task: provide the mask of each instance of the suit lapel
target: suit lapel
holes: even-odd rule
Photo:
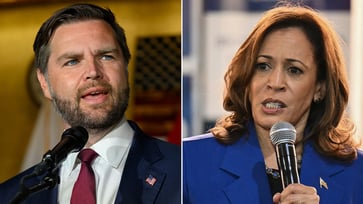
[[[312,144],[308,143],[304,148],[304,152],[300,176],[301,182],[303,184],[316,187],[317,193],[321,198],[321,203],[328,202],[323,198],[328,198],[328,199],[337,203],[345,203],[342,201],[345,190],[345,187],[335,181],[334,176],[344,171],[344,166],[340,164],[336,161],[326,158],[321,158],[313,148]]]
[[[164,173],[159,170],[148,164],[146,164],[145,168],[140,169],[140,175],[142,175],[140,179],[143,181],[142,194],[142,203],[154,203],[155,199],[159,192],[164,180],[166,176],[165,173]]]
[[[232,203],[271,203],[272,199],[266,174],[264,160],[262,155],[254,128],[250,127],[249,129],[250,133],[247,139],[241,139],[235,144],[227,147],[227,150],[220,168],[224,171],[229,174],[235,175],[235,180],[223,189],[228,200]]]
[[[143,134],[139,128],[133,123],[130,123],[131,127],[135,130],[135,134],[132,146],[129,153],[125,166],[117,197],[115,203],[141,203],[145,204],[154,202],[165,179],[166,175],[163,171],[155,167],[154,164],[156,162],[163,158],[163,157],[158,147],[155,143],[153,139]]]

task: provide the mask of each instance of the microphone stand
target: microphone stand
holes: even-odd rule
[[[26,180],[33,177],[38,175],[33,173],[31,174],[26,175],[21,179],[20,188],[20,189],[13,199],[11,200],[9,204],[19,204],[30,195],[37,192],[42,191],[40,190],[50,189],[54,188],[58,183],[59,185],[59,176],[55,173],[51,173],[51,172],[44,176],[42,181],[37,184],[28,187],[24,184],[25,180]]]

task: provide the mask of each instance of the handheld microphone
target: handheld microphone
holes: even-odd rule
[[[296,153],[294,144],[296,139],[296,131],[293,125],[287,122],[278,122],[271,127],[270,132],[270,137],[272,142],[275,146],[276,154],[277,159],[281,177],[283,189],[288,185],[294,183],[300,183],[299,175],[298,173],[297,166]]]
[[[88,139],[88,133],[86,129],[80,126],[75,126],[77,127],[72,127],[64,131],[61,138],[59,142],[52,150],[48,150],[44,155],[42,160],[35,168],[33,172],[37,176],[41,175],[47,171],[51,171],[71,152],[75,152],[79,151],[83,148],[86,143]]]

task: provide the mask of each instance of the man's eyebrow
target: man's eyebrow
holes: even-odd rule
[[[105,48],[103,49],[99,49],[95,51],[96,56],[97,55],[107,53],[120,53],[119,49],[115,48]]]
[[[60,56],[55,60],[58,62],[60,62],[64,60],[65,59],[78,58],[82,55],[79,53],[72,52],[69,52],[65,53]]]

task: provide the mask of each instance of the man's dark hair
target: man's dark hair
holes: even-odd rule
[[[105,9],[95,5],[91,4],[75,4],[68,7],[61,9],[57,11],[46,21],[42,25],[38,32],[33,45],[33,49],[35,54],[35,67],[40,69],[43,74],[47,72],[47,65],[50,53],[49,42],[56,29],[61,25],[70,23],[83,21],[88,20],[103,20],[111,26],[115,33],[114,33],[118,43],[122,51],[123,56],[128,65],[131,56],[127,45],[125,33],[124,29],[116,22],[114,14],[112,13],[110,9]]]

